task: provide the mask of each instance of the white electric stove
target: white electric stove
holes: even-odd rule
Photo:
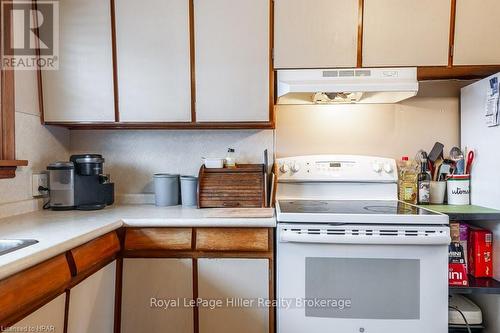
[[[277,311],[279,333],[326,332],[351,333],[355,332],[382,333],[443,333],[447,332],[448,317],[448,245],[450,241],[447,215],[397,201],[397,171],[394,159],[364,156],[332,155],[316,155],[277,159],[279,168],[276,203],[278,225],[277,236],[277,294],[280,306]]]

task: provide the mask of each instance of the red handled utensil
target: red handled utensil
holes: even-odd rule
[[[475,154],[473,150],[470,150],[467,155],[466,168],[466,174],[470,174],[471,168],[474,160]]]

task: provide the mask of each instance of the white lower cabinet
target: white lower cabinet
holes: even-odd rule
[[[267,300],[269,296],[269,261],[265,259],[198,259],[198,295],[200,299],[222,301],[223,306],[218,306],[213,309],[203,306],[199,307],[199,333],[205,333],[269,333],[269,309],[260,305],[258,300]],[[248,301],[253,302],[252,304],[243,304]]]
[[[122,333],[150,332],[175,333],[192,333],[194,329],[193,310],[186,302],[190,302],[193,297],[193,272],[192,259],[160,259],[152,258],[138,259],[124,259],[123,272],[123,282],[121,328]]]
[[[114,329],[115,284],[116,270],[116,260],[89,277],[70,290],[70,297],[68,317],[68,333],[113,333]]]
[[[36,311],[14,325],[10,329],[14,332],[41,332],[64,333],[64,327],[65,305],[66,295],[62,294]]]

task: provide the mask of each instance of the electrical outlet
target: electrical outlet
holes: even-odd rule
[[[48,188],[48,175],[45,173],[40,173],[36,174],[32,174],[32,196],[35,197],[41,197],[49,195],[47,190],[41,190],[41,188],[49,189]]]

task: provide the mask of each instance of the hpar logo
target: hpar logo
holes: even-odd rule
[[[54,0],[40,0],[36,1],[14,0],[1,0],[2,40],[2,68],[21,70],[32,70],[36,69],[49,70],[58,70],[59,42],[59,2]]]

